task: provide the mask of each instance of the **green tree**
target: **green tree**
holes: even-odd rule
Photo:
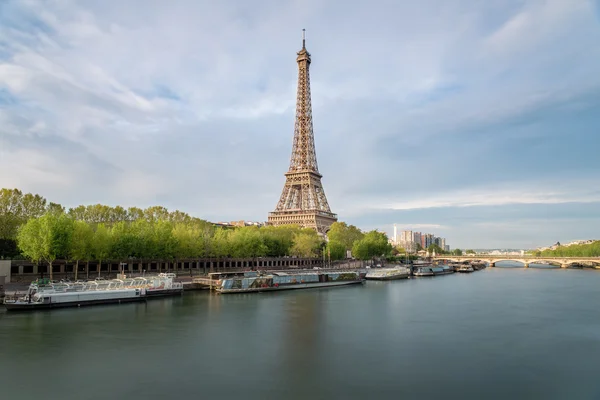
[[[89,262],[92,256],[94,232],[90,225],[83,221],[74,221],[73,232],[69,246],[69,260],[76,262],[74,279],[77,281],[78,277],[79,261],[86,261],[89,271]]]
[[[154,206],[144,209],[144,218],[151,222],[155,222],[161,220],[169,220],[170,213],[165,207],[159,206]]]
[[[173,224],[167,220],[160,219],[155,221],[152,225],[154,229],[152,241],[156,256],[158,259],[167,261],[167,265],[170,265],[170,263],[174,258],[177,245],[176,241],[173,235]]]
[[[444,251],[439,245],[435,244],[431,244],[427,249],[427,251],[431,254],[433,254],[435,252],[436,255],[440,255],[445,253]]]
[[[352,250],[354,257],[361,260],[367,260],[376,257],[382,257],[389,256],[392,250],[392,246],[389,242],[386,234],[378,231],[369,231],[364,237],[364,238],[354,243]]]
[[[38,218],[30,220],[19,230],[17,238],[21,251],[33,260],[38,261],[41,259],[48,263],[49,269],[50,279],[53,279],[53,262],[60,257],[68,258],[69,248],[74,228],[74,221],[64,214],[48,213]]]
[[[98,263],[98,278],[101,273],[101,267],[102,261],[106,261],[110,254],[111,248],[111,236],[110,232],[104,223],[99,223],[97,226],[93,236],[92,247],[92,252],[95,259]]]
[[[209,243],[209,250],[210,248],[209,257],[228,257],[231,253],[231,249],[229,245],[229,235],[231,231],[227,229],[219,228],[215,230],[214,234]]]
[[[117,260],[121,263],[130,258],[140,253],[141,248],[140,243],[140,235],[134,230],[134,226],[127,222],[119,221],[114,224],[109,230],[110,236],[110,242],[109,259]]]
[[[29,194],[24,194],[18,189],[5,189],[0,189],[0,258],[8,256],[9,258],[18,254],[18,248],[16,240],[18,229],[30,219],[39,217],[44,214],[46,207],[46,199],[38,195]]]
[[[320,238],[315,230],[310,228],[305,228],[300,230],[294,234],[294,243],[291,249],[291,254],[300,257],[307,257],[305,258],[318,257],[319,255],[319,251],[322,247],[323,243],[323,239]]]
[[[44,251],[42,237],[43,235],[41,222],[39,218],[33,218],[28,221],[18,229],[17,239],[18,247],[23,255],[27,257],[37,264],[42,260]]]
[[[330,240],[327,244],[326,250],[331,260],[341,260],[345,258],[346,258],[346,249],[345,245],[339,242],[332,240]]]
[[[59,214],[64,214],[65,212],[65,208],[61,205],[57,203],[50,202],[47,207],[47,211],[45,212]]]
[[[230,255],[233,257],[258,257],[266,255],[268,250],[267,246],[263,243],[263,238],[257,226],[249,226],[247,227],[241,227],[231,232],[229,236]]]
[[[362,239],[364,235],[358,228],[353,225],[348,225],[344,222],[334,222],[327,233],[327,236],[331,242],[332,241],[343,244],[346,250],[351,250],[355,242]]]
[[[293,245],[294,235],[301,229],[296,225],[286,225],[282,226],[268,226],[259,228],[263,238],[263,242],[267,248],[266,255],[272,257],[281,257],[286,255],[290,255],[290,252]]]
[[[469,249],[465,251],[465,254],[476,254],[476,252],[474,250],[470,249]]]
[[[456,249],[452,251],[452,254],[456,256],[462,256],[462,251],[460,249]]]

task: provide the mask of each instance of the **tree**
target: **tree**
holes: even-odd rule
[[[230,230],[221,228],[217,228],[212,238],[209,243],[209,257],[226,257],[230,255],[229,238]]]
[[[432,253],[436,252],[434,253],[438,255],[446,253],[444,251],[439,245],[435,244],[431,244],[427,249],[427,250],[430,254],[434,254]]]
[[[465,251],[465,254],[476,254],[474,250],[470,249],[469,249]]]
[[[98,262],[98,277],[101,273],[101,267],[102,261],[107,259],[110,253],[111,247],[111,237],[110,233],[108,229],[103,222],[97,225],[97,226],[93,236],[92,247],[92,252],[94,257]]]
[[[38,195],[29,194],[23,194],[19,189],[0,189],[0,257],[8,256],[9,257],[16,255],[18,248],[16,240],[18,229],[30,219],[39,217],[44,214],[46,207],[46,199]]]
[[[346,256],[346,249],[345,245],[339,242],[332,240],[330,240],[327,244],[326,250],[331,260],[340,260],[345,258]]]
[[[257,227],[253,226],[246,227],[241,227],[233,231],[229,236],[230,255],[237,258],[246,257],[258,257],[266,255],[268,250],[263,241],[263,237]]]
[[[390,255],[392,250],[392,246],[389,242],[386,234],[378,231],[370,231],[360,240],[355,242],[352,249],[352,252],[355,257],[361,260],[367,260],[376,257],[382,257]]]
[[[139,252],[139,247],[140,236],[133,231],[131,224],[121,221],[119,221],[112,226],[109,231],[110,235],[110,243],[109,258],[120,261],[120,263]]]
[[[21,251],[33,260],[38,261],[41,259],[47,262],[49,266],[50,279],[53,279],[53,263],[57,258],[62,257],[67,258],[74,228],[73,220],[64,214],[48,213],[41,217],[28,221],[19,232],[17,238]]]
[[[362,239],[364,235],[358,228],[353,225],[348,225],[344,222],[336,222],[331,225],[330,229],[327,233],[327,236],[330,241],[334,241],[343,245],[347,250],[351,250],[355,242]]]
[[[279,257],[289,255],[294,242],[294,235],[301,229],[295,225],[284,225],[282,226],[267,226],[260,229],[261,234],[263,238],[263,242],[267,248],[266,256],[275,257]]]
[[[310,228],[305,228],[294,234],[294,244],[291,249],[291,254],[300,257],[316,257],[319,255],[319,251],[322,247],[323,239],[320,238],[315,230]]]
[[[152,224],[153,228],[153,238],[152,242],[156,257],[160,260],[167,260],[168,265],[174,258],[177,244],[173,235],[173,225],[170,221],[163,219],[159,219]]]
[[[421,244],[422,243],[416,243],[416,251],[418,252],[422,250],[423,250],[423,248]]]
[[[154,206],[144,209],[144,218],[151,222],[155,222],[161,220],[169,220],[169,211],[165,207],[159,206]]]
[[[460,249],[456,249],[452,251],[452,254],[456,256],[462,256],[462,251]]]
[[[65,208],[61,205],[56,203],[50,202],[47,207],[47,211],[45,212],[59,214],[64,214],[65,212]]]
[[[78,280],[78,266],[80,261],[86,261],[89,271],[89,262],[92,256],[94,232],[90,225],[83,221],[74,221],[73,232],[69,247],[69,259],[76,261],[74,279]]]
[[[27,257],[37,264],[42,260],[43,254],[42,231],[40,218],[35,218],[30,220],[19,228],[17,236],[17,243],[19,248],[23,255]]]

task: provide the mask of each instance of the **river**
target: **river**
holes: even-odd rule
[[[28,313],[0,313],[0,397],[7,399],[185,399],[189,398],[288,399],[427,399],[442,398],[481,399],[600,399],[598,372],[600,361],[600,271],[584,270],[489,268],[475,273],[387,282],[367,282],[365,286],[247,295],[214,295],[204,292],[193,292],[177,298],[156,300],[145,303]]]

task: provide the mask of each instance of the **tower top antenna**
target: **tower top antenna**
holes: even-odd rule
[[[302,47],[304,50],[305,46],[305,29],[302,29]]]

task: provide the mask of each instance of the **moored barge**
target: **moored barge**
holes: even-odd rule
[[[121,275],[121,279],[68,283],[66,282],[57,283],[49,282],[34,282],[30,285],[26,294],[22,295],[13,295],[4,299],[4,305],[9,312],[15,310],[19,311],[84,306],[144,301],[148,298],[169,296],[183,293],[183,285],[179,282],[174,282],[175,274],[160,274],[156,276],[129,278]]]
[[[286,272],[255,273],[244,276],[236,276],[220,279],[216,282],[215,291],[220,294],[261,292],[287,290],[319,288],[328,287],[343,286],[355,284],[363,284],[365,281],[363,277],[359,272],[353,271],[320,271],[316,272],[310,271],[292,273]]]
[[[389,280],[406,279],[410,277],[410,268],[406,267],[395,267],[391,268],[373,269],[366,273],[365,279],[370,280]]]

